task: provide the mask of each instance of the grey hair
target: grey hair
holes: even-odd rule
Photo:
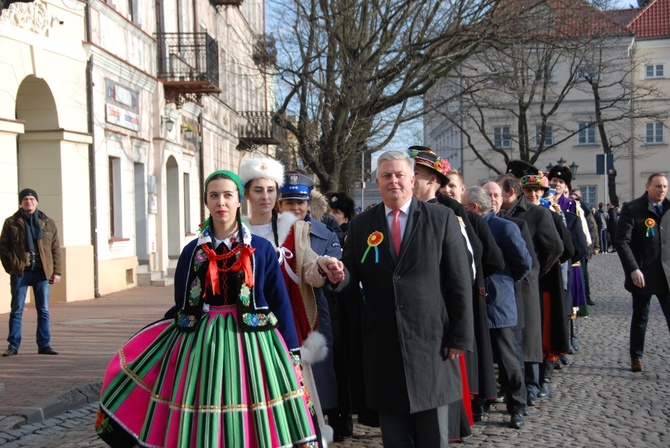
[[[414,174],[414,167],[415,165],[414,160],[409,155],[407,151],[392,150],[384,152],[380,155],[377,161],[377,178],[379,173],[379,168],[384,161],[400,160],[404,160],[408,165],[410,169],[410,173]]]
[[[487,191],[482,187],[478,186],[474,186],[467,189],[466,191],[468,204],[477,204],[479,208],[482,212],[487,212],[492,209],[491,200],[489,195]]]

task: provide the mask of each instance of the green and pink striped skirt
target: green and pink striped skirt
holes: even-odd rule
[[[111,446],[180,447],[318,447],[308,396],[303,385],[299,366],[295,366],[278,330],[240,333],[237,324],[236,306],[213,307],[202,318],[195,331],[188,333],[178,331],[172,319],[160,321],[145,328],[130,339],[113,358],[105,372],[96,427],[97,434]]]

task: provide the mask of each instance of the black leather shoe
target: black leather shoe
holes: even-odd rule
[[[17,349],[13,347],[9,347],[3,354],[2,356],[5,357],[13,356],[18,354],[18,349]]]
[[[529,393],[527,397],[527,402],[528,406],[535,406],[538,404],[539,400],[537,396],[537,395]]]
[[[53,355],[58,355],[58,352],[54,351],[50,346],[46,346],[38,349],[38,354]]]
[[[549,383],[545,383],[541,388],[537,395],[537,396],[541,398],[548,397],[551,393],[551,384]]]
[[[511,418],[509,424],[510,427],[516,429],[520,429],[524,426],[525,422],[525,419],[522,413],[516,413],[511,416]]]

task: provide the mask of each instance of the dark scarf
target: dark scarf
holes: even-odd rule
[[[43,233],[41,223],[38,216],[39,212],[37,210],[33,213],[29,214],[22,210],[19,211],[24,221],[25,230],[26,234],[26,251],[32,253],[36,253],[34,240],[39,240],[43,238]]]

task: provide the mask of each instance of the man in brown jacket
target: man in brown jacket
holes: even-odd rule
[[[59,283],[61,276],[60,245],[55,221],[38,210],[38,196],[35,190],[27,188],[19,193],[20,210],[5,220],[0,237],[0,259],[5,270],[11,277],[10,282],[12,299],[9,325],[8,348],[4,353],[4,357],[17,355],[21,340],[21,323],[27,290],[32,285],[35,298],[35,306],[38,314],[37,331],[38,354],[58,355],[50,346],[49,304],[50,284]]]

